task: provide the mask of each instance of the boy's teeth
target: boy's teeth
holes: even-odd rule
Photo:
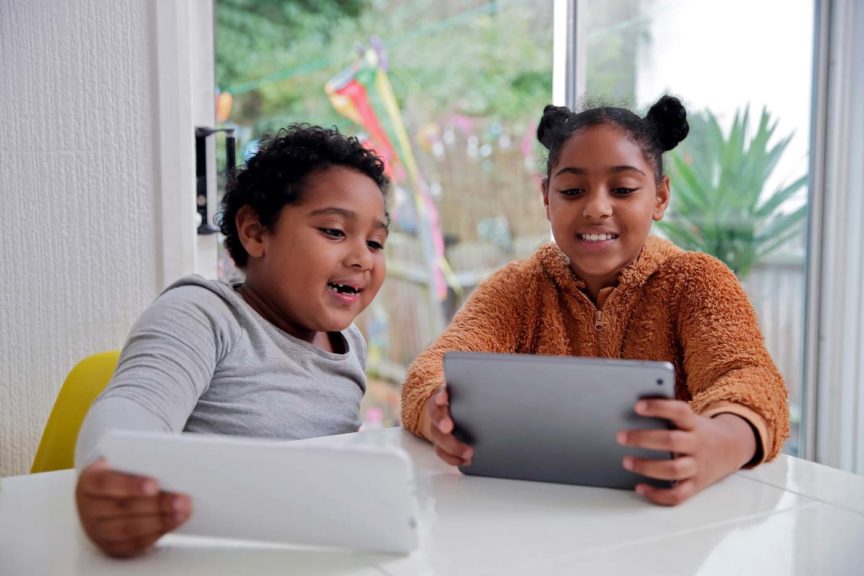
[[[595,242],[610,240],[614,239],[616,236],[612,234],[580,234],[581,238],[588,241]]]
[[[341,293],[347,293],[352,294],[357,293],[357,290],[350,286],[337,283],[331,283],[333,282],[327,284],[331,289]]]

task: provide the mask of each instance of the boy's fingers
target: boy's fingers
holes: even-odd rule
[[[94,467],[89,467],[82,472],[78,482],[78,489],[87,496],[124,498],[125,497],[155,497],[159,492],[158,483],[155,479],[116,472],[101,465]]]
[[[101,544],[100,547],[106,554],[116,558],[130,558],[137,555],[153,546],[156,542],[164,534],[157,534],[148,536],[122,542],[110,543],[106,542]]]
[[[158,537],[172,529],[177,523],[173,516],[164,516],[158,513],[152,515],[103,520],[97,521],[93,527],[96,538],[101,541],[107,543],[133,542],[145,538]]]
[[[137,498],[113,498],[89,497],[84,512],[87,517],[94,519],[106,519],[153,514],[164,514],[187,513],[191,508],[189,496],[163,491],[157,497]]]

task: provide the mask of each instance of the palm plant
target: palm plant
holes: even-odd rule
[[[803,230],[806,205],[789,212],[784,210],[786,202],[807,184],[806,175],[769,193],[765,192],[765,185],[790,141],[792,133],[771,145],[771,140],[777,125],[766,109],[762,111],[758,127],[752,136],[748,136],[749,120],[749,106],[736,113],[728,137],[724,136],[716,116],[710,112],[691,116],[691,134],[679,150],[670,153],[670,176],[673,188],[673,200],[665,221],[659,223],[660,229],[674,242],[683,248],[706,252],[722,260],[743,280],[755,263],[778,248]]]

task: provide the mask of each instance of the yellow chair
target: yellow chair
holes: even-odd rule
[[[119,359],[120,351],[108,351],[89,356],[80,361],[68,374],[59,392],[47,422],[30,473],[37,473],[70,468],[74,467],[74,451],[80,426],[92,403],[108,383],[113,374]]]

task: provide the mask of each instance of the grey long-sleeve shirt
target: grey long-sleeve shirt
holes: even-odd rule
[[[136,322],[123,349],[116,372],[105,391],[94,401],[78,435],[75,459],[78,470],[99,457],[97,449],[100,436],[109,429],[211,433],[293,439],[352,432],[359,428],[359,403],[365,391],[366,344],[356,325],[342,332],[348,351],[344,354],[330,353],[288,334],[264,319],[228,284],[189,275],[167,288]]]

